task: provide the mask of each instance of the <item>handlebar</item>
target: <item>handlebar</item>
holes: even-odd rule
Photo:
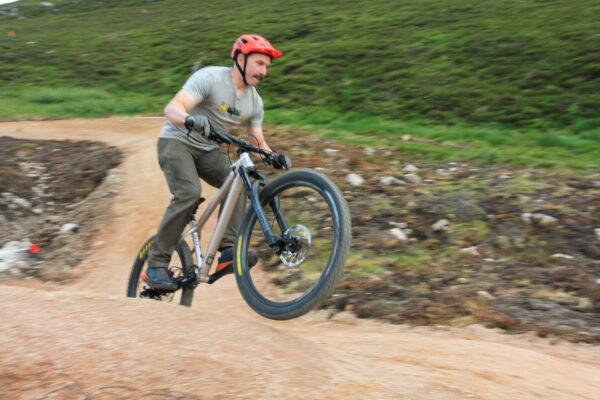
[[[269,152],[259,148],[243,140],[221,131],[211,126],[211,131],[210,138],[220,144],[223,143],[232,144],[238,147],[238,151],[245,152],[251,152],[259,154],[263,156],[263,162],[271,165],[277,169],[284,169],[289,170],[291,167],[291,160],[286,156],[282,154],[280,155],[274,152]]]

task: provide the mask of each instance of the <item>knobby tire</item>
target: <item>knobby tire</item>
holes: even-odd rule
[[[282,301],[270,299],[259,289],[248,266],[246,254],[250,249],[250,242],[254,231],[256,236],[257,226],[261,228],[253,206],[248,209],[242,221],[237,237],[234,261],[234,272],[239,289],[245,301],[253,310],[267,318],[278,320],[285,320],[302,316],[316,307],[332,293],[336,284],[342,275],[350,245],[351,233],[351,223],[349,210],[341,192],[329,178],[311,170],[302,170],[285,173],[266,185],[260,193],[260,199],[263,209],[267,210],[276,198],[278,203],[288,193],[292,192],[294,197],[301,197],[304,191],[310,191],[312,196],[307,199],[306,207],[313,206],[308,202],[316,202],[315,198],[320,196],[324,203],[323,209],[331,213],[331,228],[331,242],[330,248],[324,247],[325,252],[331,250],[322,257],[329,257],[322,265],[322,271],[317,272],[314,283],[306,290],[302,289],[295,299]],[[272,250],[268,249],[272,258],[277,256]],[[302,275],[301,264],[297,272]],[[284,218],[289,211],[283,210]],[[265,262],[266,256],[260,260]],[[307,261],[312,255],[308,254]]]

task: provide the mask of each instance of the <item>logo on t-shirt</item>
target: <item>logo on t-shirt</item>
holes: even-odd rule
[[[245,117],[241,115],[241,111],[232,106],[227,104],[223,101],[219,109],[226,112],[231,116],[237,117],[239,119],[245,119]]]

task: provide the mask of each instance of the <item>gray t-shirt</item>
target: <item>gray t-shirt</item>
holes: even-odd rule
[[[241,95],[237,96],[231,77],[231,67],[205,67],[193,74],[184,85],[183,89],[190,93],[199,104],[189,111],[190,115],[200,114],[206,116],[212,125],[217,129],[227,133],[232,125],[239,125],[243,123],[253,127],[261,127],[264,113],[262,100],[254,87],[250,87]],[[186,127],[179,127],[167,120],[160,133],[159,138],[171,138],[180,140],[195,147],[205,150],[211,150],[217,147],[215,142],[206,138],[194,131],[188,133]]]

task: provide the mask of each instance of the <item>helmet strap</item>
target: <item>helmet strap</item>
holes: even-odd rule
[[[235,59],[235,64],[242,76],[244,84],[247,86],[249,86],[246,79],[246,69],[247,65],[248,55],[244,54],[244,66],[242,70],[242,68],[239,64],[237,59],[239,54],[240,53],[237,53]]]

